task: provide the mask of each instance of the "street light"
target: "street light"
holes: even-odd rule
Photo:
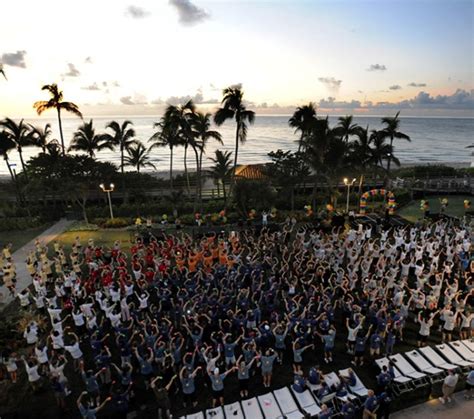
[[[349,211],[349,206],[350,190],[351,186],[355,183],[356,179],[357,178],[353,178],[352,181],[349,181],[348,178],[344,178],[343,180],[345,185],[347,186],[347,190],[346,207],[346,213],[350,212]]]
[[[108,188],[104,187],[106,186],[102,183],[99,185],[103,192],[106,193],[107,193],[111,220],[113,220],[114,219],[112,206],[111,195],[110,195],[114,190],[114,184],[112,183],[111,182]]]

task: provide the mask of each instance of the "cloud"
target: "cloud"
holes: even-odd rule
[[[412,82],[408,84],[408,86],[413,87],[425,87],[427,86],[426,83],[420,83]]]
[[[112,84],[112,87],[120,87],[120,83],[118,81],[114,81],[110,84]]]
[[[202,22],[210,17],[210,16],[204,9],[200,8],[195,5],[189,0],[169,0],[169,4],[177,10],[179,18],[179,22],[183,25],[187,26],[191,26],[196,24]]]
[[[68,63],[68,68],[69,68],[68,72],[62,74],[63,77],[78,77],[80,74],[79,70],[76,68],[74,64],[70,63]]]
[[[133,99],[130,95],[128,96],[124,96],[120,98],[120,102],[125,105],[144,105],[148,104],[147,97],[141,94],[137,93],[133,95]]]
[[[131,6],[128,6],[125,12],[125,15],[135,19],[141,19],[146,17],[150,15],[150,12],[141,7],[133,5],[129,5]]]
[[[385,65],[381,64],[371,64],[367,70],[368,71],[386,71],[387,69]]]
[[[195,95],[175,96],[168,97],[165,102],[171,105],[183,104],[191,100],[196,104],[216,104],[220,102],[218,99],[205,99],[203,94],[202,89],[198,89]]]
[[[391,90],[400,90],[403,88],[399,85],[393,85],[388,88]]]
[[[333,77],[319,77],[318,80],[320,82],[324,84],[325,84],[328,89],[337,91],[340,87],[342,82],[342,80],[338,80]]]
[[[331,109],[340,109],[342,108],[347,109],[351,109],[360,108],[361,106],[361,102],[357,100],[353,100],[349,102],[345,101],[338,101],[333,97],[329,97],[326,99],[321,99],[318,104],[320,108]]]
[[[89,56],[85,58],[84,63],[88,64],[92,64],[93,62],[91,57]]]
[[[88,86],[81,87],[82,90],[94,91],[98,91],[101,90],[97,83],[95,81],[94,83]]]
[[[1,56],[1,60],[0,60],[4,65],[8,65],[13,67],[26,68],[25,58],[26,52],[25,50],[19,50],[13,53],[5,53]]]

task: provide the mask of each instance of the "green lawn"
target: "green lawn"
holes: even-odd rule
[[[106,246],[110,247],[117,240],[120,240],[122,249],[128,250],[130,246],[130,242],[131,232],[126,230],[104,230],[93,231],[77,231],[65,232],[58,236],[57,240],[63,244],[68,253],[74,240],[78,235],[80,237],[82,246],[86,246],[89,239],[93,239],[96,245]]]
[[[23,230],[4,231],[0,231],[0,246],[6,243],[12,243],[13,247],[12,249],[14,252],[36,237],[51,226],[51,224],[46,224],[42,226],[35,228]]]
[[[467,199],[473,201],[472,197],[468,196],[454,196],[435,195],[429,196],[425,199],[429,201],[431,213],[439,213],[441,205],[440,199],[444,198],[448,198],[449,202],[446,212],[446,214],[453,216],[460,217],[464,216],[464,200]],[[420,208],[421,199],[412,202],[396,213],[410,221],[414,222],[423,217],[423,213]]]

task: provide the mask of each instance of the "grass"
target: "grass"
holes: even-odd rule
[[[33,240],[44,231],[50,227],[52,223],[35,228],[23,230],[3,231],[0,232],[0,245],[7,243],[12,243],[12,250],[13,252],[19,249],[29,242],[29,241]]]
[[[448,197],[449,203],[445,213],[451,216],[460,217],[464,216],[464,200],[468,199],[472,200],[472,197],[466,195],[456,196],[433,195],[426,198],[430,205],[430,213],[439,213],[441,205],[440,199]],[[424,216],[420,208],[421,199],[412,202],[396,213],[401,216],[412,222],[415,222]]]
[[[126,230],[115,230],[117,229],[110,230],[102,229],[104,230],[90,231],[75,231],[65,232],[59,235],[56,240],[62,243],[68,253],[71,249],[71,246],[76,237],[79,237],[83,246],[86,246],[89,239],[93,239],[95,244],[96,245],[110,247],[117,240],[121,242],[123,250],[128,251],[130,247],[131,232]]]

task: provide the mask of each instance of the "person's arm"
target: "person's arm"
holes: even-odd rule
[[[169,382],[165,387],[166,391],[169,391],[174,381],[177,377],[177,375],[174,375]]]
[[[88,391],[85,391],[81,393],[76,402],[77,407],[80,409],[82,405],[82,398],[89,393],[86,392]]]
[[[106,398],[96,409],[96,413],[98,413],[108,402],[112,400],[112,396],[111,398],[110,396]]]

